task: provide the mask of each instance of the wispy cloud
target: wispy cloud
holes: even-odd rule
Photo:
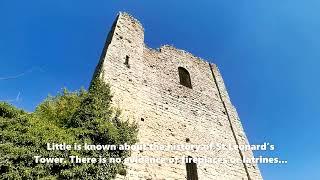
[[[16,79],[24,76],[30,73],[33,73],[35,71],[44,72],[44,70],[40,67],[33,67],[21,73],[15,75],[3,77],[0,77],[0,80],[7,80]],[[21,92],[19,91],[15,98],[9,99],[0,99],[0,101],[11,102],[9,103],[15,102],[17,102],[21,101]]]
[[[35,71],[45,72],[44,71],[41,67],[33,67],[29,69],[24,72],[14,75],[11,76],[1,77],[0,76],[0,80],[5,80],[16,79],[26,75]]]
[[[17,96],[16,97],[12,99],[0,100],[0,101],[11,102],[18,102],[22,99],[20,98],[21,92],[18,92]]]

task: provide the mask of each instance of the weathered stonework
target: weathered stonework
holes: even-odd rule
[[[138,122],[139,128],[139,144],[184,144],[188,143],[197,144],[221,143],[226,144],[249,144],[236,111],[231,103],[222,78],[217,67],[185,51],[169,46],[163,46],[156,50],[146,47],[144,43],[144,31],[142,25],[133,17],[125,13],[120,13],[117,18],[108,36],[107,41],[98,66],[95,75],[102,77],[111,85],[111,89],[114,95],[113,104],[121,108],[125,118]],[[197,166],[199,179],[262,179],[260,172],[256,164],[201,164]],[[127,175],[122,179],[187,179],[186,164],[180,164],[128,164]],[[219,151],[186,152],[172,151],[167,152],[159,151],[132,152],[132,156],[171,157],[178,156],[235,158],[240,159],[244,156],[249,158],[253,157],[252,151]],[[190,73],[192,89],[180,84],[178,67],[183,67]]]

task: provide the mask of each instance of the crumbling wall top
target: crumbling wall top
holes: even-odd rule
[[[143,32],[144,30],[142,23],[133,16],[130,14],[126,12],[119,12],[118,16],[121,17],[123,17],[131,20],[132,23],[139,25]]]
[[[197,60],[202,62],[209,63],[209,61],[205,60],[202,58],[196,56],[189,52],[182,49],[179,49],[171,45],[162,45],[159,49],[160,52],[164,52],[169,51],[184,55],[185,56],[193,57],[193,58],[197,59]]]

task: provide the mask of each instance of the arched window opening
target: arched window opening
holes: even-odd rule
[[[184,68],[183,67],[179,67],[178,70],[179,72],[180,84],[189,88],[192,88],[190,75],[188,71]]]
[[[197,168],[197,164],[193,162],[193,160],[191,156],[187,156],[189,157],[186,160],[186,164],[187,176],[187,180],[198,180]]]

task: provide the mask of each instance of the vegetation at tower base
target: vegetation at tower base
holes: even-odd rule
[[[35,112],[29,113],[23,111],[3,102],[0,103],[0,179],[109,179],[114,178],[117,173],[121,174],[125,174],[125,166],[122,164],[110,163],[96,164],[76,164],[69,161],[69,156],[90,157],[117,157],[124,158],[130,155],[130,152],[117,150],[115,151],[77,151],[73,149],[70,151],[51,151],[47,150],[47,143],[85,144],[121,144],[125,143],[132,144],[137,142],[137,125],[124,120],[120,120],[120,111],[111,107],[111,95],[109,85],[103,83],[100,79],[96,78],[92,83],[88,91],[82,90],[74,92],[70,92],[65,89],[61,93],[54,97],[49,97],[36,108]],[[35,162],[34,156],[51,157],[62,157],[68,162],[59,164],[44,164]]]

